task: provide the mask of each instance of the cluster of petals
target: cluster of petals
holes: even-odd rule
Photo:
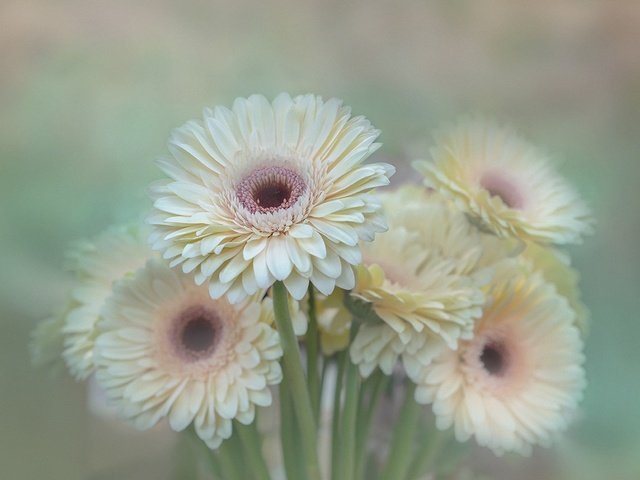
[[[379,133],[364,116],[351,117],[351,110],[336,99],[324,101],[318,96],[306,95],[293,98],[282,93],[271,102],[261,95],[235,99],[231,109],[220,107],[205,110],[202,121],[191,121],[174,131],[169,142],[171,157],[160,161],[159,166],[169,178],[152,185],[154,211],[148,221],[153,227],[152,241],[154,249],[161,251],[173,266],[180,265],[185,273],[193,272],[197,284],[207,284],[213,299],[224,295],[235,303],[282,280],[290,293],[298,301],[304,296],[310,283],[327,296],[337,286],[348,290],[355,284],[353,266],[361,262],[359,242],[372,241],[376,233],[387,229],[379,203],[371,193],[375,188],[387,185],[395,169],[384,163],[362,163],[379,145],[375,141]]]
[[[82,381],[95,372],[97,382],[123,416],[140,429],[149,429],[165,418],[176,432],[189,427],[213,450],[232,434],[233,422],[253,423],[257,407],[272,405],[272,387],[282,381],[282,347],[275,323],[271,285],[280,281],[286,287],[293,330],[298,337],[305,335],[313,317],[324,356],[345,350],[364,378],[377,369],[392,376],[399,362],[415,386],[415,401],[432,407],[438,429],[453,428],[460,442],[472,437],[498,454],[513,450],[527,455],[533,445],[548,445],[570,422],[585,385],[583,343],[589,313],[579,297],[578,274],[555,245],[579,242],[593,228],[589,211],[574,189],[557,174],[550,160],[507,128],[481,119],[465,120],[439,133],[430,161],[413,162],[428,188],[408,185],[379,195],[375,189],[388,185],[395,168],[385,163],[364,163],[379,147],[379,131],[336,99],[281,94],[271,101],[260,95],[236,99],[231,107],[204,109],[202,120],[193,120],[174,130],[168,142],[169,156],[157,162],[166,177],[149,187],[154,206],[147,220],[150,230],[120,226],[79,245],[71,255],[75,283],[62,311],[39,324],[31,337],[34,362],[49,365],[62,358],[73,377]]]
[[[377,366],[389,374],[401,354],[406,368],[413,369],[420,365],[427,365],[442,346],[455,349],[460,339],[468,339],[472,336],[474,321],[480,316],[484,298],[482,288],[491,277],[492,267],[487,250],[500,249],[502,243],[486,238],[467,222],[464,215],[452,210],[437,197],[417,187],[404,187],[397,191],[380,196],[390,219],[390,231],[378,236],[376,242],[363,246],[364,263],[358,267],[356,285],[351,294],[353,298],[370,304],[382,323],[366,323],[361,326],[350,348],[352,360],[359,365],[362,374],[367,377]]]

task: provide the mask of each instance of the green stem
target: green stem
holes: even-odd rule
[[[389,381],[390,377],[378,370],[373,375],[370,382],[372,386],[366,407],[363,394],[360,403],[356,431],[356,466],[355,479],[364,479],[364,468],[367,456],[367,448],[369,435],[372,424],[372,419],[379,401]]]
[[[358,392],[360,387],[360,378],[357,370],[357,366],[348,361],[346,376],[345,397],[341,423],[341,428],[342,432],[341,439],[341,450],[340,454],[343,460],[340,462],[341,470],[341,474],[339,478],[345,480],[352,480],[354,475],[356,434],[356,427],[358,396]]]
[[[433,467],[438,477],[442,476],[447,477],[451,476],[459,467],[461,462],[465,457],[469,449],[469,443],[462,443],[455,441],[452,442],[454,435],[452,429],[450,429],[445,433],[446,445],[441,448],[446,448],[446,455],[437,458],[437,462]]]
[[[331,478],[336,480],[340,467],[340,459],[339,450],[340,442],[339,438],[340,432],[339,433],[341,410],[341,395],[345,370],[346,366],[348,351],[342,351],[337,356],[337,370],[334,394],[332,414],[331,457]]]
[[[279,399],[280,409],[280,415],[281,439],[283,459],[284,466],[287,479],[304,478],[304,469],[302,463],[303,458],[300,450],[300,446],[296,439],[299,435],[295,420],[295,416],[291,414],[293,407],[288,385],[286,377],[284,377],[279,388],[280,395]]]
[[[361,379],[357,366],[347,357],[345,392],[345,396],[343,409],[341,419],[341,448],[340,474],[339,478],[343,480],[350,480],[354,479],[355,465],[356,435],[356,426],[359,394]],[[351,340],[355,337],[358,326],[357,322],[353,322],[351,330]]]
[[[228,439],[223,441],[223,442],[216,452],[216,458],[224,474],[223,477],[226,480],[243,480],[246,478],[243,466],[242,459],[237,453],[241,453],[241,447],[235,434]]]
[[[442,432],[433,428],[423,443],[422,448],[419,449],[409,471],[408,479],[413,480],[421,477],[432,469],[435,461],[450,439],[452,433],[448,432]]]
[[[307,372],[309,393],[311,400],[311,404],[315,420],[317,423],[319,418],[320,392],[320,381],[318,369],[318,359],[319,341],[315,299],[313,286],[309,286],[309,323],[306,337],[307,357]]]
[[[330,363],[329,358],[323,355],[320,357],[321,361],[321,370],[320,381],[319,404],[319,417],[323,416],[322,415],[322,405],[324,393],[326,374],[328,370]]]
[[[380,480],[404,480],[410,468],[415,436],[421,408],[415,401],[413,397],[416,385],[409,381],[405,401],[396,424],[387,462],[382,472]]]
[[[243,446],[243,452],[246,456],[252,473],[255,480],[270,480],[270,475],[262,451],[262,440],[254,421],[251,425],[243,425],[237,422],[235,427]]]
[[[308,390],[306,385],[297,338],[293,330],[289,312],[287,291],[282,281],[276,281],[273,286],[273,302],[276,327],[279,333],[283,351],[283,359],[284,375],[288,377],[290,390],[292,396],[293,404],[301,434],[300,439],[303,451],[308,480],[320,480],[321,476],[319,466],[317,448],[317,430]]]
[[[195,447],[196,451],[194,452],[196,460],[199,458],[206,460],[208,468],[214,479],[219,480],[223,479],[224,477],[220,467],[217,462],[213,452],[197,435],[194,428],[190,427],[183,438],[186,442],[181,442],[182,445],[190,448]],[[186,470],[182,469],[176,472],[176,479],[189,478],[195,477],[193,473],[189,474]],[[189,468],[187,462],[191,463],[191,458],[180,458],[178,462],[178,469],[181,463],[183,467]],[[180,454],[185,453],[181,445],[178,453]]]

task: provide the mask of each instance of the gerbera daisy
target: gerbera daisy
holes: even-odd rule
[[[231,305],[226,299],[212,300],[206,287],[195,285],[192,278],[169,267],[159,260],[152,259],[131,278],[124,279],[114,285],[114,293],[106,302],[95,349],[97,369],[96,378],[125,417],[140,429],[150,428],[166,416],[172,429],[180,431],[193,423],[197,435],[211,448],[217,448],[223,440],[231,435],[233,418],[246,425],[254,420],[255,406],[268,406],[272,401],[269,385],[280,383],[282,373],[279,363],[282,352],[277,332],[269,326],[271,309],[254,297],[239,305]]]
[[[98,235],[94,240],[81,243],[71,253],[71,267],[76,276],[76,284],[70,294],[71,306],[65,317],[63,329],[64,343],[63,357],[72,375],[82,381],[94,371],[93,348],[96,335],[96,325],[100,316],[100,311],[106,299],[111,293],[113,282],[143,266],[153,253],[146,243],[145,232],[134,226],[118,226],[113,227]]]
[[[503,268],[497,276],[482,317],[476,324],[473,338],[460,343],[457,351],[447,350],[414,377],[418,385],[415,396],[418,403],[432,403],[438,429],[445,429],[454,425],[456,438],[462,442],[474,435],[479,444],[489,447],[499,454],[505,451],[515,451],[527,454],[533,444],[547,445],[556,433],[565,428],[581,396],[585,383],[581,337],[574,323],[574,313],[564,298],[538,273],[533,273],[515,262],[508,268]]]
[[[562,244],[579,242],[582,235],[591,232],[591,219],[587,208],[574,189],[557,174],[546,157],[507,128],[479,120],[460,122],[437,136],[437,145],[432,151],[433,162],[415,161],[413,166],[425,176],[425,183],[453,201],[463,211],[482,227],[500,236],[510,236],[542,243],[555,243]]]
[[[271,104],[261,95],[236,99],[231,110],[221,107],[205,110],[203,121],[191,121],[175,130],[169,141],[170,159],[161,160],[158,165],[170,178],[151,187],[155,210],[149,221],[154,227],[153,246],[175,265],[181,264],[184,272],[194,272],[197,284],[208,283],[211,296],[218,299],[225,293],[233,304],[281,279],[295,300],[303,298],[310,281],[321,293],[330,294],[335,287],[352,288],[354,283],[353,266],[361,261],[359,242],[373,240],[375,233],[386,230],[379,203],[369,195],[374,188],[387,185],[394,168],[384,163],[362,164],[380,145],[374,142],[380,133],[363,117],[351,117],[350,109],[335,99],[325,101],[314,95],[292,97],[282,93]]]
[[[468,223],[464,215],[449,209],[447,205],[418,187],[405,187],[396,192],[380,196],[390,217],[390,231],[379,236],[376,242],[363,246],[363,264],[357,268],[357,283],[351,294],[353,298],[368,303],[383,323],[379,325],[368,323],[362,325],[351,347],[351,359],[360,366],[361,373],[366,376],[378,365],[389,374],[398,355],[406,353],[406,363],[411,370],[414,362],[428,363],[431,355],[437,354],[436,344],[442,343],[455,350],[459,338],[468,339],[472,334],[474,320],[480,316],[484,297],[480,287],[489,280],[491,270],[483,259],[483,251],[491,249],[480,233]]]

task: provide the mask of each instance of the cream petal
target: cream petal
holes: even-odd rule
[[[296,240],[288,236],[285,238],[285,242],[287,253],[293,264],[298,272],[305,273],[310,272],[312,265],[311,259],[308,253],[301,248],[298,244]]]
[[[267,288],[274,282],[274,278],[270,272],[267,266],[267,251],[263,251],[256,256],[253,262],[253,266],[254,274],[256,281],[257,285],[261,288]]]
[[[272,395],[270,390],[266,388],[262,388],[264,389],[250,391],[249,395],[250,395],[252,402],[259,406],[264,407],[269,407],[272,403]]]
[[[242,275],[242,284],[247,293],[251,295],[258,290],[258,285],[254,273],[253,269],[246,268]]]
[[[225,283],[229,282],[233,280],[244,271],[249,263],[249,261],[244,259],[241,255],[237,255],[232,258],[220,272],[218,277],[220,282]]]
[[[277,280],[283,280],[288,277],[291,273],[293,266],[292,262],[287,251],[286,240],[284,237],[272,237],[269,241],[267,248],[267,265],[274,278]]]
[[[212,298],[215,299],[222,297],[232,285],[232,282],[224,283],[215,280],[211,280],[208,287],[209,288],[209,292]]]
[[[267,243],[266,239],[262,238],[258,238],[249,240],[245,245],[243,251],[243,258],[246,260],[250,260],[254,258],[263,251],[267,247]]]
[[[298,245],[311,255],[318,258],[325,258],[327,254],[326,246],[324,240],[319,233],[313,230],[313,234],[311,238],[302,238],[298,239]]]
[[[296,224],[291,227],[288,233],[291,237],[300,239],[303,238],[310,238],[314,235],[314,230],[312,226],[308,224]]]
[[[332,241],[338,243],[343,243],[354,246],[357,245],[358,240],[358,236],[352,228],[346,225],[343,225],[339,228],[327,222],[313,218],[310,223],[323,235]]]
[[[298,301],[302,300],[308,289],[309,282],[309,278],[306,278],[294,272],[286,278],[283,281],[288,291],[294,299]]]
[[[310,278],[311,283],[323,294],[328,296],[332,293],[335,287],[335,279],[328,277],[320,272],[316,270],[314,270]]]
[[[313,263],[314,267],[325,275],[331,278],[336,278],[340,276],[341,272],[341,261],[339,257],[332,250],[328,250],[326,257],[323,259],[314,258]]]

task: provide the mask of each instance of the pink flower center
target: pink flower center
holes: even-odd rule
[[[508,353],[505,346],[502,342],[491,341],[484,345],[479,358],[482,365],[485,370],[489,375],[501,377],[505,374],[509,366],[509,362]]]
[[[484,174],[480,181],[480,185],[487,190],[490,195],[498,197],[502,200],[507,207],[515,209],[519,209],[523,207],[524,203],[524,199],[514,182],[500,174],[494,172]]]
[[[188,361],[195,361],[207,358],[211,356],[220,340],[223,326],[218,316],[212,311],[200,306],[194,306],[180,313],[176,319],[172,335],[173,339],[172,343],[176,351],[180,356]]]
[[[241,204],[252,213],[269,213],[289,208],[302,196],[306,189],[306,185],[302,177],[295,171],[286,167],[274,166],[269,166],[256,169],[241,180],[236,189],[236,195]]]

